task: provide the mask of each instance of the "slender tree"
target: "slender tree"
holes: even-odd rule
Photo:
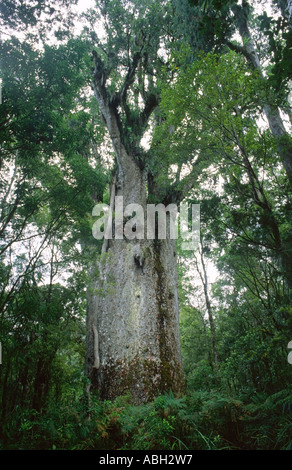
[[[207,1],[203,0],[185,0],[179,1],[173,0],[181,20],[180,28],[182,35],[192,48],[194,57],[198,55],[198,51],[213,51],[222,53],[226,52],[226,46],[243,56],[251,67],[259,73],[268,92],[262,104],[263,113],[267,119],[271,134],[275,140],[277,150],[291,186],[292,186],[292,148],[291,137],[285,126],[281,113],[281,107],[291,116],[291,110],[287,103],[287,99],[289,87],[288,82],[291,77],[290,65],[291,61],[291,4],[285,0],[272,2],[270,6],[275,7],[282,17],[277,20],[268,16],[263,5],[261,13],[255,13],[252,1],[239,2],[232,0]],[[260,47],[255,38],[260,29],[254,27],[255,23],[259,24],[261,20],[270,44],[266,45],[269,61],[271,79],[266,73],[262,58],[265,47]],[[241,38],[241,43],[234,39],[234,32]],[[271,92],[271,88],[276,88],[276,94]]]
[[[205,302],[208,318],[211,336],[212,350],[212,355],[213,361],[217,370],[219,370],[219,363],[217,343],[215,326],[214,321],[213,309],[212,308],[209,290],[209,285],[207,269],[204,257],[202,239],[199,247],[199,251],[198,255],[194,252],[194,261],[197,272],[201,281],[204,293]]]
[[[278,107],[275,103],[272,105],[268,102],[264,104],[263,109],[268,121],[270,130],[276,142],[278,152],[283,164],[291,186],[292,188],[292,141],[286,129]],[[241,37],[243,45],[239,47],[233,46],[229,41],[229,45],[244,55],[255,70],[259,72],[263,80],[265,80],[265,76],[263,72],[263,68],[259,58],[259,56],[255,46],[250,27],[248,22],[251,14],[251,9],[248,1],[243,1],[242,6],[234,5],[230,8],[234,14],[235,22]],[[283,12],[287,17],[287,10],[284,5],[280,5]]]

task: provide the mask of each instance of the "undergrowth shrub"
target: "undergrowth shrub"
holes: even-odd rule
[[[113,402],[100,400],[93,395],[88,402],[88,396],[83,396],[78,400],[67,403],[59,403],[41,412],[17,409],[2,422],[0,449],[22,449],[49,450],[57,449],[80,450],[204,450],[226,449],[261,450],[279,449],[288,450],[292,449],[292,392],[288,389],[271,395],[257,394],[249,400],[234,398],[218,391],[195,391],[181,398],[175,398],[172,393],[161,396],[149,403],[138,406],[133,404],[129,396],[120,397]]]

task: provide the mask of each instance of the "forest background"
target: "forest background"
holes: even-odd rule
[[[0,234],[0,340],[2,348],[0,371],[1,420],[0,449],[136,450],[292,449],[292,368],[288,345],[292,338],[292,224],[291,219],[292,166],[291,109],[292,20],[291,1],[281,0],[252,2],[225,0],[114,1],[102,0],[91,3],[92,10],[80,11],[75,2],[65,0],[27,1],[10,0],[0,4],[1,25],[0,64],[1,83],[0,142]],[[179,281],[180,325],[182,355],[187,391],[179,398],[169,391],[146,403],[136,405],[128,393],[108,401],[88,392],[89,379],[85,372],[85,352],[87,293],[92,258],[101,253],[103,244],[92,237],[92,209],[96,202],[108,203],[113,157],[106,128],[92,89],[93,52],[98,46],[100,13],[105,7],[109,20],[105,34],[114,54],[103,55],[112,72],[110,84],[113,89],[120,79],[115,53],[126,54],[128,44],[144,45],[147,38],[160,36],[160,54],[149,64],[148,77],[157,99],[154,118],[143,134],[143,144],[156,158],[149,161],[149,171],[158,176],[160,191],[187,189],[186,202],[201,205],[200,246],[192,252],[181,250],[181,240],[177,241]]]

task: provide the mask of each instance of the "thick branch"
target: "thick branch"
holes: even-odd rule
[[[157,96],[153,93],[152,93],[147,96],[144,109],[141,114],[140,117],[140,123],[143,129],[148,122],[148,121],[152,113],[157,106],[158,104],[158,100]]]
[[[135,78],[136,71],[139,63],[139,61],[141,58],[141,54],[142,53],[139,52],[135,53],[131,64],[128,70],[128,72],[125,78],[123,86],[120,93],[120,99],[123,106],[127,115],[128,112],[127,97],[128,91],[130,87],[133,83]]]
[[[103,64],[100,58],[99,58],[96,53],[93,56],[95,64],[95,68],[93,74],[93,82],[92,84],[95,96],[98,102],[99,107],[103,118],[110,135],[115,150],[117,154],[119,154],[122,146],[120,128],[121,130],[121,125],[117,110],[117,103],[110,100],[106,89],[106,81],[107,73]]]
[[[203,155],[203,151],[198,157],[196,161],[193,165],[192,171],[181,179],[176,181],[171,185],[165,198],[167,203],[174,203],[179,204],[188,196],[190,192],[196,185],[198,176],[202,173],[202,168],[201,163],[206,163],[206,159],[204,153]]]
[[[231,50],[239,54],[241,54],[250,62],[253,67],[254,65],[254,63],[250,54],[246,49],[245,47],[241,46],[230,41],[227,41],[226,44]]]

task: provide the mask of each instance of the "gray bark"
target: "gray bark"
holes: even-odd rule
[[[279,4],[282,16],[286,19],[288,25],[291,30],[292,22],[292,0],[280,0],[280,4]]]
[[[175,241],[168,238],[164,240],[130,239],[110,239],[104,246],[101,258],[96,260],[92,276],[92,283],[88,290],[86,371],[91,381],[91,390],[97,390],[102,399],[111,399],[124,394],[131,394],[136,403],[147,402],[162,393],[172,390],[177,395],[184,392],[184,382],[180,348],[179,317],[179,309],[177,285],[177,259]],[[130,203],[141,204],[146,215],[147,196],[146,185],[147,172],[138,165],[133,157],[124,147],[115,113],[102,89],[101,83],[96,79],[94,85],[94,91],[111,138],[117,161],[117,170],[110,195],[123,196],[124,209]],[[111,196],[111,205],[115,199]]]
[[[204,259],[202,243],[200,243],[200,259],[201,269],[197,259],[195,255],[195,260],[196,268],[200,278],[203,288],[205,300],[205,303],[207,311],[209,321],[210,329],[212,344],[212,354],[215,365],[217,371],[219,371],[219,361],[217,349],[217,345],[215,328],[214,321],[211,304],[209,293],[208,280],[207,272]]]
[[[275,140],[278,152],[281,159],[291,187],[292,187],[292,141],[286,130],[278,108],[277,106],[272,106],[269,104],[264,105],[264,112],[268,121],[270,130]],[[264,80],[264,77],[261,64],[253,42],[252,36],[249,29],[246,13],[237,6],[231,9],[235,16],[238,29],[243,42],[245,46],[236,49],[241,51],[255,69],[259,71]]]
[[[176,254],[172,239],[158,242],[146,241],[139,242],[120,240],[115,240],[111,245],[103,261],[99,266],[99,278],[93,283],[96,290],[89,293],[87,351],[87,373],[91,380],[92,388],[98,390],[102,398],[111,399],[129,392],[138,403],[152,399],[161,393],[173,390],[175,394],[184,392],[180,351],[179,318],[179,310],[177,290]],[[95,328],[98,332],[98,359],[96,355],[96,337]],[[138,252],[141,262],[141,267],[135,261]]]

